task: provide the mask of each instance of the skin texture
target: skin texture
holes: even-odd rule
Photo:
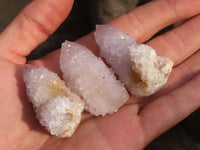
[[[194,111],[199,108],[200,104],[199,87],[200,89],[200,50],[199,52],[200,44],[200,8],[200,1],[194,0],[156,0],[143,6],[137,8],[132,11],[117,18],[108,23],[128,33],[135,38],[137,42],[142,43],[148,40],[147,44],[153,47],[159,55],[171,58],[175,63],[172,73],[166,86],[159,92],[149,97],[143,98],[137,98],[131,97],[127,104],[120,108],[118,112],[104,117],[93,117],[84,111],[82,121],[77,131],[73,137],[61,139],[49,135],[36,119],[32,106],[28,101],[26,96],[24,84],[22,77],[22,70],[23,64],[27,63],[25,58],[35,47],[47,39],[50,34],[53,33],[69,13],[73,4],[73,0],[35,0],[24,8],[6,29],[0,35],[0,77],[1,81],[0,88],[0,116],[1,120],[0,125],[0,149],[9,150],[55,150],[62,150],[66,149],[73,150],[103,150],[141,150],[154,139],[182,120]],[[43,66],[61,75],[58,65],[59,50],[40,59],[28,63]],[[94,41],[93,32],[77,41],[91,49],[97,54],[98,49]],[[185,23],[153,39],[149,40],[153,35],[161,29],[173,23],[180,21],[186,19]]]

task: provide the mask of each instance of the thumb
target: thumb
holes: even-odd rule
[[[73,4],[73,0],[34,0],[23,9],[17,16],[7,27],[0,35],[0,57],[4,58],[11,61],[15,63],[22,64],[26,62],[26,56],[35,48],[41,43],[45,41],[48,37],[51,34],[57,29],[59,25],[63,22],[70,12]]]

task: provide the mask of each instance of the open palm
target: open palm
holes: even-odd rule
[[[66,149],[71,150],[112,150],[137,150],[142,149],[154,139],[161,134],[186,117],[200,106],[200,101],[199,91],[200,85],[200,49],[200,14],[200,1],[182,0],[157,0],[136,9],[115,19],[109,23],[133,36],[137,42],[141,43],[150,40],[146,43],[153,47],[159,55],[165,56],[171,58],[175,63],[172,73],[166,86],[156,94],[146,98],[137,99],[133,97],[129,100],[127,104],[120,108],[118,112],[104,117],[92,117],[86,112],[83,113],[83,118],[79,127],[74,135],[70,138],[59,138],[49,135],[36,119],[32,106],[28,101],[26,96],[24,84],[22,77],[22,68],[26,61],[25,57],[37,46],[53,33],[60,24],[67,16],[70,11],[73,4],[73,0],[35,0],[21,11],[17,17],[13,21],[0,35],[0,77],[1,81],[0,88],[0,119],[0,149],[9,150],[35,150],[39,149],[44,150],[62,150]],[[59,50],[37,60],[28,63],[44,66],[51,70],[60,74],[58,63]],[[98,50],[92,33],[76,41],[92,49],[96,55]],[[149,40],[156,32],[169,25],[188,18],[186,22],[170,31],[153,39]]]

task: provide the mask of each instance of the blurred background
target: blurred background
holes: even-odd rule
[[[138,6],[139,6],[144,4],[152,0],[75,0],[73,8],[69,16],[57,30],[43,43],[36,48],[27,58],[30,60],[38,58],[43,56],[51,52],[56,49],[60,48],[61,44],[64,40],[69,40],[73,41],[87,34],[95,29],[95,24],[103,24],[117,16],[121,14],[131,10]],[[200,150],[200,110],[198,110],[191,115],[180,123],[159,137],[146,147],[145,150]],[[32,0],[0,0],[0,33],[25,5]],[[176,26],[177,25],[171,25],[158,33],[154,36],[163,33]]]

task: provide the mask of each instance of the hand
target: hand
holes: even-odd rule
[[[61,139],[49,135],[36,119],[32,106],[28,101],[26,96],[24,84],[22,78],[22,68],[26,61],[25,57],[38,45],[46,39],[59,25],[67,16],[73,4],[73,0],[35,0],[22,10],[21,12],[5,30],[0,34],[0,77],[1,81],[0,90],[0,116],[1,120],[0,125],[0,149],[9,150],[21,150],[25,149],[32,150],[40,149],[45,150],[60,150],[64,149],[75,150],[87,149],[104,150],[110,149],[117,150],[137,150],[142,149],[154,139],[161,134],[182,120],[199,107],[200,103],[199,89],[200,85],[200,50],[199,52],[200,44],[200,14],[200,1],[182,0],[157,0],[137,8],[130,12],[115,19],[109,23],[133,36],[139,44],[148,40],[157,32],[161,29],[173,23],[186,19],[188,19],[185,23],[147,42],[147,44],[153,47],[159,55],[165,56],[171,58],[175,64],[172,73],[166,86],[159,92],[149,97],[137,99],[132,97],[127,104],[120,108],[118,112],[104,117],[93,117],[84,111],[82,122],[73,137]],[[44,66],[51,70],[60,74],[58,63],[59,50],[37,60],[28,63]],[[92,33],[76,41],[92,49],[97,54],[98,49],[95,44],[93,35]]]

